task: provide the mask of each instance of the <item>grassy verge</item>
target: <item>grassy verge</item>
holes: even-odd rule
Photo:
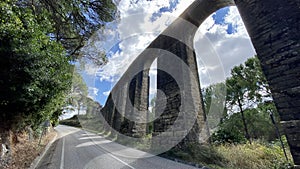
[[[39,137],[34,139],[31,141],[28,140],[28,134],[24,132],[25,133],[22,133],[18,134],[18,143],[11,145],[12,160],[10,164],[6,166],[1,166],[0,164],[0,168],[11,169],[18,169],[29,168],[31,163],[33,162],[35,158],[41,154],[48,143],[54,138],[56,134],[55,131],[52,130],[44,136],[42,138],[40,142]]]
[[[216,169],[283,169],[290,168],[289,164],[286,160],[283,152],[280,146],[279,142],[267,143],[260,141],[255,141],[251,144],[241,144],[209,145],[203,145],[195,144],[191,143],[185,146],[180,148],[176,147],[161,155],[163,157],[179,159],[179,160],[196,164],[203,165]],[[90,118],[84,116],[80,117],[75,116],[70,119],[60,121],[60,125],[61,124],[89,129],[97,133],[102,131],[103,136],[122,144],[137,148],[141,150],[147,150],[151,144],[139,143],[129,143],[123,140],[116,139],[114,135],[109,132],[104,132],[100,120],[96,118]],[[287,148],[287,153],[290,160],[292,159],[289,151]]]
[[[283,169],[290,168],[288,163],[285,159],[285,157],[281,147],[275,144],[270,144],[268,145],[263,143],[257,142],[255,142],[250,145],[251,144],[231,145],[223,145],[216,147],[218,153],[222,155],[226,160],[227,161],[226,166],[227,168],[246,169],[250,168],[253,169]],[[289,159],[293,159],[292,158],[289,152],[288,151]]]
[[[232,144],[224,145],[216,145],[212,146],[204,145],[190,144],[185,147],[180,149],[174,148],[162,155],[163,156],[171,157],[185,161],[203,165],[216,169],[284,169],[291,168],[289,164],[286,160],[283,152],[280,146],[275,143],[271,144],[268,144],[258,141],[251,144],[240,144],[236,145]],[[288,155],[290,160],[292,159],[289,150]]]

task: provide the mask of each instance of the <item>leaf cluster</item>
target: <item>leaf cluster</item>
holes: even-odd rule
[[[266,100],[272,100],[270,90],[266,79],[262,71],[258,58],[256,56],[249,59],[243,64],[234,67],[231,72],[231,77],[226,79],[226,86],[222,85],[221,83],[212,85],[205,89],[204,96],[204,103],[206,112],[208,112],[208,118],[210,114],[222,114],[222,116],[218,122],[217,130],[212,134],[212,141],[216,143],[242,143],[246,142],[245,137],[249,140],[254,139],[260,139],[270,141],[276,139],[276,132],[269,115],[269,111],[272,111],[275,116],[277,123],[279,120],[278,113],[273,102],[266,102]],[[226,95],[226,105],[223,112],[217,109],[217,103],[221,101],[221,97],[222,90],[227,92]],[[216,123],[214,122],[208,121],[208,123]]]
[[[48,19],[48,14],[46,11],[37,16],[33,14],[32,9],[18,6],[19,1],[11,0],[5,0],[0,3],[0,18],[1,22],[0,29],[0,83],[0,103],[1,125],[10,128],[20,128],[25,125],[30,124],[36,127],[41,121],[51,117],[51,114],[57,110],[61,104],[66,93],[70,86],[72,76],[71,72],[73,66],[69,64],[69,60],[66,56],[65,50],[61,44],[50,39],[47,33],[51,31],[53,27]],[[44,20],[39,19],[43,16]]]

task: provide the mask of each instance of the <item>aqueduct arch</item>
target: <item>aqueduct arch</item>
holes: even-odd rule
[[[113,89],[102,111],[102,113],[109,125],[119,132],[132,137],[143,137],[146,133],[146,123],[141,122],[147,117],[149,90],[149,69],[154,59],[158,58],[158,64],[157,89],[161,90],[165,95],[161,97],[167,98],[166,105],[162,113],[154,122],[154,137],[165,131],[165,137],[183,133],[187,135],[183,141],[199,141],[199,133],[201,128],[203,128],[205,119],[202,107],[200,88],[199,81],[193,81],[192,77],[198,77],[196,60],[193,45],[193,38],[198,28],[205,19],[211,14],[221,8],[231,5],[236,5],[241,15],[252,42],[260,60],[262,67],[270,86],[276,106],[280,114],[281,121],[291,149],[295,164],[300,166],[300,55],[300,46],[299,42],[300,38],[300,0],[294,0],[195,0],[183,13],[180,17],[176,20],[145,49],[130,66]],[[181,126],[170,131],[166,132],[174,124],[174,120],[180,118],[180,114],[182,107],[190,109],[200,110],[197,112],[185,112],[193,114],[197,117],[195,122],[187,134],[186,132],[184,120],[182,121]],[[176,70],[171,68],[175,66],[170,64],[168,60],[162,58],[166,53],[162,51],[166,51],[176,56],[188,66],[191,72],[186,72],[181,64],[176,65]],[[177,83],[169,74],[164,71],[159,71],[167,69],[173,71],[185,80],[184,90],[183,94]],[[169,144],[171,139],[159,139],[160,144]],[[182,100],[186,100],[188,104],[182,106]],[[164,102],[158,97],[158,105]]]

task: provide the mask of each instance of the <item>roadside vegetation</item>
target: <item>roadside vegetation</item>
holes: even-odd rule
[[[68,119],[62,120],[59,121],[59,124],[64,125],[66,125],[76,127],[80,127],[81,128],[82,127],[78,118],[77,115],[74,115],[74,116]]]
[[[40,153],[46,141],[41,140],[45,126],[54,126],[58,123],[87,129],[101,133],[111,139],[116,139],[113,133],[105,132],[105,127],[99,115],[102,106],[88,96],[88,89],[79,71],[74,67],[79,58],[88,58],[96,64],[101,65],[106,63],[106,55],[85,45],[94,32],[103,27],[106,23],[115,19],[117,15],[116,7],[112,0],[89,1],[63,0],[58,1],[52,0],[1,0],[0,5],[0,99],[0,168],[5,166],[12,168],[26,168],[33,157]],[[165,153],[161,156],[206,165],[212,168],[238,169],[243,168],[255,169],[274,168],[288,168],[292,160],[287,143],[279,122],[279,116],[273,101],[271,92],[267,81],[262,72],[259,61],[256,56],[233,68],[230,77],[223,83],[214,84],[202,90],[205,112],[207,117],[208,131],[212,135],[207,141],[211,144],[203,145],[191,143],[180,148],[176,147]],[[59,121],[59,117],[65,112],[74,111],[79,113],[70,119]],[[286,160],[279,138],[281,138],[286,149],[289,161]],[[151,138],[151,133],[154,125],[150,123],[147,137]],[[152,111],[155,111],[155,100],[151,100]],[[25,153],[31,152],[32,156],[28,159]],[[94,54],[86,53],[91,50]],[[140,147],[141,150],[148,147]]]
[[[116,9],[115,4],[110,0],[92,2],[88,1],[64,0],[58,1],[50,0],[2,0],[0,3],[0,99],[0,163],[11,163],[13,156],[12,151],[21,138],[23,132],[27,132],[27,127],[32,131],[33,135],[38,134],[42,124],[46,121],[53,125],[58,124],[58,119],[68,101],[68,97],[72,84],[73,74],[75,63],[80,58],[91,56],[81,51],[82,47],[89,48],[85,45],[87,40],[95,31],[104,26],[104,22],[109,22],[115,19]],[[100,65],[105,63],[105,55],[99,55],[100,58],[93,56],[93,59]]]
[[[211,135],[208,140],[209,144],[200,145],[191,143],[181,147],[176,147],[160,156],[205,166],[213,168],[228,169],[232,169],[247,168],[245,169],[289,168],[292,163],[292,159],[287,142],[280,125],[279,120],[279,116],[274,104],[269,87],[260,67],[257,57],[249,58],[245,63],[232,68],[231,76],[227,79],[225,83],[214,84],[202,90],[205,109],[207,117],[208,131]],[[82,107],[88,107],[85,115],[77,115],[69,119],[61,121],[60,124],[82,127],[102,134],[109,139],[118,141],[122,144],[115,136],[114,134],[106,131],[101,120],[96,118],[102,107],[87,99],[83,99],[78,98],[73,100],[74,105],[87,105]],[[145,151],[152,144],[127,143],[125,144]],[[279,138],[280,137],[283,142],[286,152],[288,160],[287,161]],[[151,138],[152,127],[150,124],[149,129],[149,133],[146,137]],[[151,102],[152,107],[155,107],[155,97]],[[214,106],[223,104],[224,108]],[[84,89],[83,86],[78,88]]]
[[[11,151],[12,155],[13,159],[12,157],[10,164],[5,165],[1,166],[7,169],[22,169],[29,168],[37,156],[40,156],[43,152],[48,143],[54,138],[56,134],[54,130],[52,129],[51,128],[49,132],[45,132],[42,136],[43,137],[39,136],[35,138],[29,139],[30,136],[25,132],[20,133],[18,136],[18,143],[17,143],[13,146],[12,147]]]
[[[202,90],[205,110],[207,116],[208,132],[212,134],[208,140],[211,144],[205,145],[192,144],[179,148],[174,148],[162,155],[179,159],[197,164],[203,164],[212,168],[229,169],[280,169],[291,168],[292,164],[292,159],[287,142],[279,122],[279,116],[273,101],[272,96],[267,81],[262,72],[259,61],[256,56],[249,59],[243,64],[234,67],[231,72],[231,77],[227,78],[225,83],[214,84]],[[282,140],[288,159],[286,159],[280,139]],[[214,106],[222,104],[225,98],[224,109]]]
[[[288,157],[291,161],[286,161],[285,157],[280,144],[279,139],[271,143],[268,143],[260,141],[253,141],[252,144],[247,143],[243,144],[234,144],[208,145],[190,144],[185,147],[180,149],[174,148],[162,155],[161,156],[173,159],[181,160],[185,162],[193,165],[197,164],[206,166],[213,169],[284,169],[291,168],[292,164],[291,160],[292,158],[288,149],[287,148]]]

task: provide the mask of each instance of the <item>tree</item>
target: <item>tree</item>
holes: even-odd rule
[[[258,108],[249,108],[244,110],[245,119],[248,125],[248,129],[251,139],[257,139],[269,141],[273,141],[276,140],[276,132],[271,120],[267,110],[272,110],[274,113],[276,110],[274,103],[269,103],[259,103]],[[212,136],[212,140],[216,143],[244,143],[245,141],[244,132],[244,128],[243,130],[244,125],[239,113],[233,113],[235,114],[225,116],[220,125],[218,129]],[[276,113],[276,121],[279,122],[278,113]]]
[[[99,110],[103,107],[98,102],[93,100],[92,98],[88,97],[87,96],[87,100],[86,105],[87,105],[86,116],[91,117],[93,117],[97,115],[97,111],[101,111]]]
[[[232,69],[231,74],[232,76],[226,80],[227,90],[227,103],[229,107],[230,107],[232,111],[238,111],[240,112],[245,132],[245,136],[251,144],[250,136],[247,123],[245,117],[245,109],[255,106],[255,104],[262,100],[262,91],[261,91],[264,86],[261,84],[267,84],[265,77],[263,75],[258,58],[254,57],[247,60],[245,63],[235,67]]]
[[[70,105],[77,108],[78,116],[80,112],[82,107],[86,104],[88,95],[88,88],[82,77],[79,73],[77,69],[75,69],[73,73],[72,85],[71,88],[70,92],[67,97],[67,101],[66,106],[70,106]]]
[[[216,83],[218,84],[213,84],[205,88],[202,93],[203,93],[203,100],[205,113],[207,118],[207,123],[209,131],[210,130],[214,130],[218,125],[224,116],[226,114],[227,110],[225,106],[226,96],[226,85],[223,83]]]
[[[0,126],[1,142],[9,146],[8,135],[9,131],[16,131],[23,128],[27,125],[31,125],[34,129],[44,120],[49,119],[55,111],[57,111],[63,103],[66,92],[70,88],[72,74],[70,73],[73,67],[69,62],[64,49],[61,44],[51,40],[47,34],[52,28],[51,22],[47,18],[47,12],[43,13],[39,16],[35,16],[30,9],[16,6],[17,1],[11,0],[6,0],[0,2],[0,57],[0,93]],[[44,17],[43,21],[39,21],[39,17]]]
[[[0,104],[0,126],[1,142],[9,147],[9,142],[8,135],[9,131],[16,131],[30,125],[33,129],[37,128],[42,121],[49,119],[54,123],[57,121],[58,116],[62,113],[61,109],[64,104],[66,96],[71,86],[74,66],[71,61],[79,57],[80,50],[86,41],[93,33],[107,22],[115,18],[116,10],[115,6],[110,0],[90,1],[64,0],[60,1],[48,0],[4,0],[0,2]],[[101,59],[98,63],[102,64]]]
[[[227,91],[226,98],[226,106],[223,112],[223,116],[217,129],[212,135],[212,141],[219,143],[223,143],[227,142],[232,143],[241,143],[245,142],[245,137],[251,144],[251,139],[259,139],[271,141],[276,139],[276,132],[270,118],[269,111],[272,111],[275,116],[275,121],[279,123],[279,116],[274,104],[269,87],[266,79],[262,72],[259,61],[256,56],[247,60],[244,64],[234,67],[231,72],[232,76],[226,79],[226,87]],[[205,111],[210,113],[215,111],[216,107],[212,100],[215,99],[215,103],[221,100],[217,97],[220,92],[212,92],[216,88],[224,90],[220,85],[211,85],[205,89],[204,96]]]
[[[211,137],[212,142],[217,144],[224,143],[244,143],[246,140],[244,134],[243,124],[242,122],[239,114],[236,113],[231,115],[226,115],[221,122],[218,127],[218,130],[213,133]]]
[[[94,32],[102,27],[107,22],[112,21],[118,17],[116,7],[112,0],[58,0],[19,0],[17,6],[31,8],[35,15],[38,16],[42,13],[47,12],[48,14],[47,18],[53,24],[52,30],[49,34],[53,40],[60,42],[67,51],[67,54],[73,58],[78,58],[80,54],[80,50],[84,45],[87,40]],[[92,57],[93,60],[96,59],[95,56],[85,56],[88,57]],[[42,16],[40,19],[43,20]]]
[[[262,72],[259,61],[257,57],[254,57],[247,60],[244,64],[234,67],[231,72],[232,76],[226,79],[227,96],[226,101],[226,106],[229,111],[225,115],[220,124],[218,130],[214,135],[214,139],[221,140],[220,142],[226,141],[233,142],[244,142],[240,137],[243,133],[245,137],[251,144],[251,139],[261,139],[270,140],[274,139],[276,135],[269,116],[268,110],[272,110],[276,116],[278,121],[278,114],[272,101],[271,93],[266,79]],[[266,102],[267,100],[271,100],[270,102]],[[209,97],[207,100],[211,99]]]

